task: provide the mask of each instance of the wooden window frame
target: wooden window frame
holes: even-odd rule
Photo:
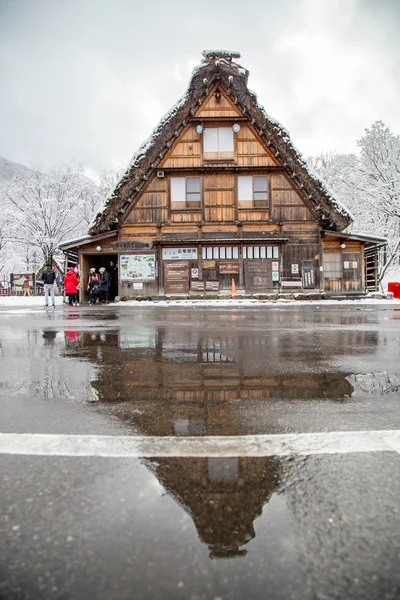
[[[238,210],[270,210],[270,205],[271,191],[270,186],[271,178],[267,175],[260,175],[245,174],[237,176],[237,198]],[[252,177],[252,199],[248,200],[239,200],[239,177]],[[254,187],[254,182],[255,178],[266,178],[266,192],[267,196],[266,200],[256,200],[255,195],[259,192],[255,192]]]
[[[198,176],[172,176],[170,178],[169,185],[170,203],[171,211],[189,210],[200,211],[202,210],[203,201],[203,194],[202,177]],[[172,193],[172,179],[183,179],[185,182],[185,201],[177,201],[173,202]],[[192,179],[196,179],[199,180],[199,191],[193,192],[189,192],[187,182]],[[190,201],[190,194],[200,194],[200,200]],[[195,201],[196,205],[190,204]]]
[[[227,162],[231,163],[236,161],[236,137],[232,129],[231,125],[222,125],[215,125],[212,127],[207,127],[203,130],[205,131],[208,129],[214,129],[218,131],[220,129],[227,129],[231,131],[232,135],[233,148],[232,151],[220,151],[219,149],[215,152],[204,152],[204,134],[203,132],[202,147],[203,160],[205,163],[216,162]],[[219,133],[218,135],[218,147],[219,145]]]

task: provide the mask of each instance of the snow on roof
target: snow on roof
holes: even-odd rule
[[[231,59],[240,53],[222,50],[205,50],[202,63],[194,69],[186,93],[169,110],[133,156],[126,170],[115,188],[105,201],[102,209],[98,212],[90,229],[92,235],[116,227],[129,204],[133,201],[152,171],[164,157],[176,137],[194,113],[197,106],[203,102],[207,96],[209,87],[214,80],[222,86],[238,107],[251,120],[258,132],[279,160],[292,180],[303,193],[304,198],[322,221],[334,229],[341,230],[348,226],[354,219],[350,212],[335,196],[324,181],[308,166],[304,158],[291,141],[289,133],[279,122],[268,114],[263,106],[258,103],[256,94],[248,89],[247,84],[248,71]]]

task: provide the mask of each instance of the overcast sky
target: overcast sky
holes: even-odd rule
[[[356,150],[356,142],[375,119],[382,119],[396,134],[400,133],[400,0],[152,0],[0,0],[0,156],[22,163],[49,166],[54,163],[73,160],[83,163],[90,174],[103,169],[125,167],[140,144],[146,139],[163,115],[185,92],[193,67],[200,62],[202,49],[221,48],[240,51],[240,64],[250,70],[249,87],[256,92],[260,103],[290,131],[293,142],[305,156],[323,151],[351,152]]]

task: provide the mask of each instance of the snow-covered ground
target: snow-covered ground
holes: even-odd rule
[[[290,305],[341,305],[345,304],[350,305],[366,305],[375,306],[379,304],[383,304],[389,306],[400,306],[400,299],[395,299],[389,300],[385,299],[381,300],[369,298],[359,300],[335,300],[303,301],[291,300],[263,301],[250,299],[220,300],[211,299],[199,300],[143,301],[132,301],[120,302],[114,306],[120,307],[131,306],[143,307],[156,306],[212,306],[219,307],[252,306],[275,306],[279,305],[283,306]],[[12,296],[13,297],[0,296],[0,306],[11,307],[36,307],[40,306],[44,308],[44,298],[40,296],[36,297]],[[62,301],[62,297],[56,297],[56,307],[60,308],[64,306],[68,308]],[[88,306],[86,303],[80,306]]]

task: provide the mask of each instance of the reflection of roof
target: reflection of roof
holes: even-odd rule
[[[210,558],[233,558],[246,555],[247,551],[241,548],[255,537],[253,521],[262,513],[263,504],[267,503],[278,484],[279,464],[274,458],[249,458],[241,457],[226,459],[192,458],[157,458],[156,462],[147,461],[147,466],[166,490],[191,516],[201,541],[207,545],[210,551]],[[216,481],[212,477],[212,461],[236,461],[238,471],[229,474],[226,479],[222,473],[221,479]]]

